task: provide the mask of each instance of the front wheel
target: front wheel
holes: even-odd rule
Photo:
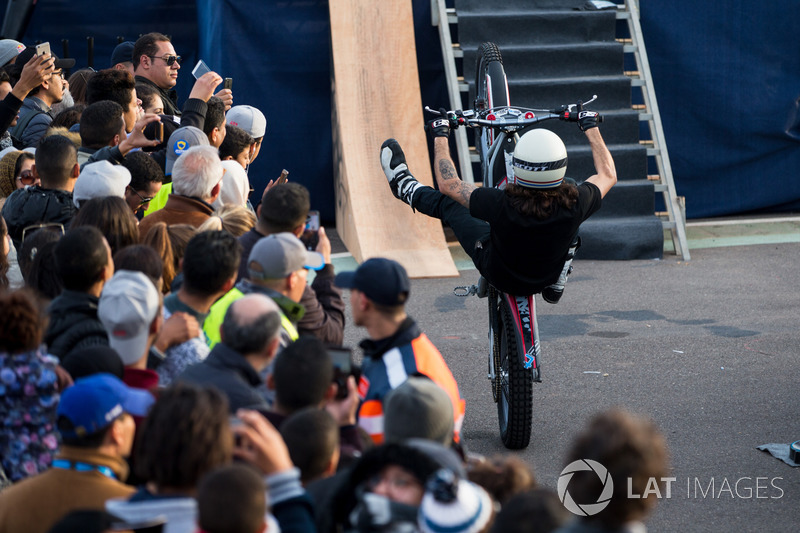
[[[522,449],[529,445],[532,427],[532,390],[533,374],[531,369],[524,368],[515,326],[509,305],[501,292],[496,300],[498,307],[493,325],[495,344],[495,353],[494,357],[497,407],[500,433],[503,444],[510,449]]]
[[[498,107],[510,106],[507,78],[504,69],[500,49],[493,43],[487,42],[480,45],[477,54],[476,77],[476,96],[474,104],[474,109],[479,112]],[[502,156],[491,170],[490,151],[495,140],[495,133],[491,128],[483,127],[476,132],[476,149],[481,161],[483,184],[487,187],[493,187],[502,181],[505,175],[505,165]]]

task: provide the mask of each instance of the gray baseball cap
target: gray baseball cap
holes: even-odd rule
[[[268,235],[260,239],[253,248],[248,259],[248,272],[251,279],[264,280],[272,280],[285,278],[292,273],[304,268],[308,269],[319,270],[324,267],[324,257],[320,253],[307,250],[303,244],[294,234],[287,232]]]
[[[262,112],[253,106],[245,105],[238,105],[231,108],[226,114],[226,123],[243,129],[255,139],[261,138],[265,135],[267,123],[266,119]]]
[[[149,336],[150,326],[160,311],[161,301],[157,290],[151,280],[141,272],[120,270],[104,285],[98,305],[98,316],[108,334],[110,347],[117,351],[125,366],[133,365],[144,356]]]
[[[170,175],[175,162],[179,156],[186,152],[190,148],[194,146],[205,145],[210,145],[208,138],[202,130],[192,126],[186,126],[176,129],[170,136],[166,148],[166,157],[165,174]]]

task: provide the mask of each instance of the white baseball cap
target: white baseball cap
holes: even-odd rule
[[[109,161],[103,160],[85,165],[75,183],[73,193],[73,203],[79,209],[81,202],[95,198],[114,196],[124,199],[126,187],[130,184],[131,176],[129,170],[121,165],[113,165]]]

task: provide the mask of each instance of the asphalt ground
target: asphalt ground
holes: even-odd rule
[[[540,484],[555,489],[569,445],[591,416],[604,409],[620,406],[653,419],[666,437],[671,458],[671,491],[668,499],[664,490],[653,514],[645,521],[651,531],[797,531],[800,527],[800,471],[755,448],[765,443],[788,443],[800,439],[800,224],[800,218],[765,223],[761,221],[696,223],[687,228],[692,260],[686,263],[667,251],[662,260],[600,261],[577,260],[561,302],[554,306],[536,298],[542,348],[543,383],[533,383],[534,415],[532,443],[524,451],[508,452],[501,443],[487,372],[487,300],[453,296],[454,286],[474,284],[478,276],[458,246],[450,247],[460,269],[460,278],[414,279],[408,310],[440,350],[453,371],[468,406],[462,434],[468,450],[486,455],[515,453],[532,467]],[[365,334],[348,318],[345,343],[355,347]],[[355,267],[355,262],[343,252],[336,259],[337,272]]]

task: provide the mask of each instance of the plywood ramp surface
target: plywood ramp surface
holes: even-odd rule
[[[351,254],[359,263],[371,257],[386,257],[399,261],[412,277],[458,276],[457,270],[448,249],[440,221],[412,211],[409,206],[394,198],[381,168],[379,155],[381,143],[388,138],[395,137],[404,149],[410,170],[421,183],[432,185],[427,142],[425,136],[416,57],[411,0],[329,0],[330,9],[333,69],[333,134],[337,229]]]

